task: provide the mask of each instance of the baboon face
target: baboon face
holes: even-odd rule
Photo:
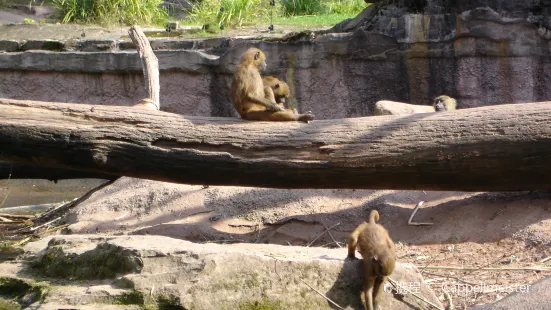
[[[287,97],[288,99],[290,95],[290,91],[288,86],[285,82],[278,80],[276,80],[272,87],[277,104],[278,103],[286,103]]]
[[[266,70],[267,66],[265,59],[266,59],[265,55],[260,49],[256,48],[250,48],[242,55],[241,62],[243,64],[252,64],[257,68],[262,71]]]
[[[456,110],[456,100],[446,95],[441,95],[443,96],[436,97],[434,100],[433,106],[434,106],[436,112],[451,111]]]
[[[438,99],[435,99],[435,106],[434,106],[436,111],[440,112],[441,111],[445,111],[445,109],[444,100],[440,98],[436,98]]]

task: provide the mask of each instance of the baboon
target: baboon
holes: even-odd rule
[[[451,111],[452,111],[456,110],[457,104],[455,99],[450,97],[446,95],[443,95],[436,97],[433,102],[433,106],[436,112]]]
[[[233,78],[231,88],[231,100],[234,106],[242,118],[249,120],[266,121],[301,121],[308,122],[314,119],[313,113],[308,112],[304,114],[296,114],[291,110],[282,108],[276,104],[273,91],[269,88],[264,88],[259,69],[265,70],[266,66],[264,53],[259,48],[250,48],[242,54],[241,59]]]
[[[385,279],[393,272],[395,265],[395,247],[393,242],[390,238],[386,229],[381,225],[376,223],[379,219],[379,212],[373,209],[370,214],[368,222],[363,222],[350,234],[348,244],[348,253],[347,260],[356,260],[355,251],[357,247],[363,258],[364,264],[364,288],[365,306],[367,310],[379,309]]]
[[[270,88],[273,92],[276,104],[284,109],[287,101],[290,96],[290,90],[286,82],[282,81],[275,77],[271,76],[266,76],[262,78],[262,79],[265,90],[266,95],[269,96],[269,91],[266,90],[266,87]]]

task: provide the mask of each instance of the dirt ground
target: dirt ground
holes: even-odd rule
[[[69,233],[105,232],[115,234],[144,234],[168,236],[198,242],[211,242],[228,244],[240,242],[285,244],[334,248],[341,247],[345,259],[347,234],[375,208],[381,213],[381,222],[389,231],[397,246],[399,261],[415,263],[421,269],[426,280],[444,302],[443,290],[449,291],[458,310],[475,305],[493,302],[507,295],[507,290],[530,283],[550,275],[549,271],[526,270],[522,268],[544,266],[540,261],[551,256],[549,245],[551,234],[551,192],[493,193],[345,190],[289,190],[214,186],[204,189],[200,186],[181,185],[128,178],[122,178],[110,186],[96,193],[72,212],[69,219]],[[413,220],[419,222],[433,222],[432,226],[409,226],[407,222],[413,208],[420,201],[425,201]],[[492,292],[466,292],[460,290],[484,288]],[[402,283],[407,288],[415,290],[414,284]],[[476,270],[490,267],[499,270]],[[504,270],[503,268],[521,268],[517,270]],[[461,270],[473,266],[475,270]]]

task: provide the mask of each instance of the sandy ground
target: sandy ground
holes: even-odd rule
[[[449,291],[459,308],[496,301],[507,295],[507,292],[463,293],[456,290],[477,285],[499,285],[505,289],[519,285],[527,285],[550,274],[545,271],[517,270],[461,270],[433,269],[429,266],[482,267],[502,268],[540,266],[537,262],[551,255],[549,244],[551,233],[551,192],[493,193],[345,190],[291,190],[212,186],[206,189],[199,186],[181,185],[128,178],[122,178],[110,186],[94,194],[70,214],[69,233],[151,234],[167,236],[198,242],[233,243],[239,242],[284,244],[335,248],[341,246],[344,260],[347,235],[375,208],[381,213],[381,222],[389,231],[397,246],[399,260],[417,264],[433,288],[444,302],[443,290]],[[430,226],[419,227],[406,225],[414,205],[421,200],[426,202],[416,215],[415,221],[435,223]]]

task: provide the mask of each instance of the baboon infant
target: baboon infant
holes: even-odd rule
[[[364,264],[364,288],[365,306],[367,310],[379,309],[384,283],[386,279],[393,271],[395,267],[395,247],[393,242],[390,238],[386,229],[381,225],[376,223],[379,219],[379,212],[373,209],[370,214],[368,222],[363,222],[350,234],[348,244],[348,253],[347,260],[356,260],[355,251],[357,247],[363,258]]]
[[[274,95],[275,100],[276,104],[282,108],[285,108],[287,101],[290,96],[290,90],[286,82],[282,81],[275,77],[271,76],[266,76],[262,78],[263,84],[265,88],[265,92],[268,100],[270,95],[268,90],[266,89],[267,87],[271,89]]]

